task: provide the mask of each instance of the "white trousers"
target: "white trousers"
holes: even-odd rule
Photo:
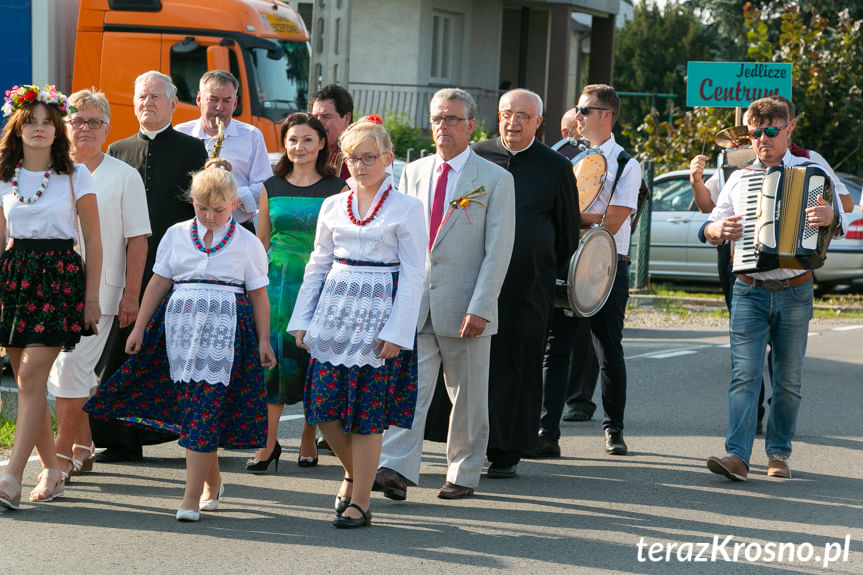
[[[383,435],[380,465],[397,471],[413,484],[418,484],[426,417],[434,392],[441,363],[448,395],[453,405],[449,422],[447,448],[447,481],[463,487],[476,487],[479,483],[489,435],[488,406],[488,387],[490,344],[491,336],[466,339],[439,336],[421,331],[417,336],[418,368],[418,396],[413,425],[410,430],[394,427],[388,428]]]
[[[95,369],[107,342],[115,315],[102,315],[97,325],[97,334],[81,338],[73,351],[60,353],[52,366],[48,380],[47,389],[53,396],[63,398],[89,398],[90,390],[98,385]]]

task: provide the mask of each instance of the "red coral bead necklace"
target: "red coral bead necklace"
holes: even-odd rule
[[[358,226],[364,226],[373,220],[381,209],[382,205],[388,196],[393,186],[389,185],[383,193],[380,199],[377,203],[369,216],[363,220],[359,220],[353,215],[352,202],[354,190],[350,191],[347,198],[347,203],[346,207],[348,216],[352,223]]]
[[[223,249],[230,239],[234,234],[236,229],[236,221],[232,216],[230,225],[225,235],[218,244],[211,248],[207,248],[202,241],[199,235],[198,228],[198,222],[197,217],[194,217],[191,229],[193,243],[198,250],[206,254],[211,254]]]

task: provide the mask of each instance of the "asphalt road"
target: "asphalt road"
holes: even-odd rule
[[[631,453],[624,458],[605,455],[599,421],[564,423],[561,459],[522,462],[516,480],[482,480],[474,498],[445,503],[434,496],[444,479],[443,445],[426,442],[421,487],[409,489],[407,502],[395,502],[373,495],[373,527],[343,532],[331,527],[333,498],[342,474],[334,456],[322,455],[319,467],[304,470],[296,465],[300,420],[296,417],[280,424],[280,438],[285,451],[278,474],[251,476],[242,469],[249,452],[227,451],[220,456],[226,489],[222,507],[193,525],[174,521],[184,482],[183,452],[174,444],[146,447],[143,464],[103,465],[67,486],[64,500],[40,505],[25,503],[20,511],[0,513],[0,573],[360,573],[517,571],[523,573],[863,573],[863,427],[860,423],[863,322],[813,322],[805,370],[804,395],[791,465],[793,480],[766,478],[763,437],[757,437],[749,482],[735,484],[706,471],[705,457],[722,453],[727,414],[726,395],[730,366],[727,332],[721,328],[689,328],[682,326],[625,330],[629,379],[626,437]],[[33,463],[25,474],[25,494],[34,485],[39,463]],[[297,405],[285,410],[288,417],[301,414]],[[734,544],[742,545],[734,561]]]

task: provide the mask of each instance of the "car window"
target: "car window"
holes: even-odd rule
[[[849,174],[840,173],[836,175],[845,185],[853,200],[856,205],[860,203],[861,195],[861,187],[863,187],[863,179]]]
[[[687,177],[682,177],[678,178],[671,178],[655,181],[652,194],[652,207],[653,211],[690,211],[693,199],[691,186]]]

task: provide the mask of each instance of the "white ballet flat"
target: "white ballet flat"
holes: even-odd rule
[[[218,509],[219,503],[224,492],[224,484],[223,481],[220,485],[216,499],[201,499],[199,503],[200,511],[214,511]]]
[[[184,508],[178,508],[176,515],[176,520],[183,522],[195,522],[199,521],[200,517],[200,513],[199,511],[183,509]]]

